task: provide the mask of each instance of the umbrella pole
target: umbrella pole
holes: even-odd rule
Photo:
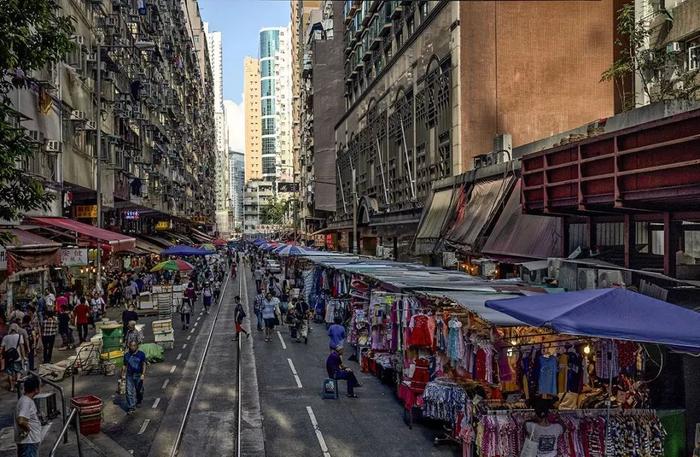
[[[612,352],[610,349],[607,353],[608,364],[609,366],[608,389],[608,395],[606,399],[606,417],[605,440],[605,454],[606,456],[610,455],[610,429],[611,431],[610,422],[611,405],[612,389],[613,382],[612,357]]]

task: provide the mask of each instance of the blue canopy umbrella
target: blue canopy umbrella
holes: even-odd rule
[[[270,251],[277,247],[278,245],[275,243],[265,243],[261,245],[260,244],[259,248],[264,251]]]
[[[208,255],[213,254],[213,251],[181,245],[176,245],[168,248],[162,251],[161,254],[166,256],[170,255],[175,256],[193,256]]]
[[[264,239],[260,238],[257,239],[256,239],[251,243],[255,245],[255,246],[259,246],[267,242]]]
[[[521,297],[517,298],[485,301],[486,307],[497,310],[532,326],[550,328],[560,333],[581,336],[626,340],[644,343],[653,343],[700,351],[700,313],[622,288],[601,289]]]
[[[274,253],[284,257],[289,256],[298,256],[310,254],[310,250],[300,246],[294,245],[283,245],[273,250]]]

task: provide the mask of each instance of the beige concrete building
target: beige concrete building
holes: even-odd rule
[[[259,63],[258,59],[247,57],[244,60],[244,101],[245,145],[245,182],[262,178],[261,141],[261,126],[260,121],[261,111],[260,93],[261,89]]]

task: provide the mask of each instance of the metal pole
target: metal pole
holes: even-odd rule
[[[404,151],[406,159],[406,164],[411,191],[412,195],[412,199],[415,200],[416,196],[415,187],[414,188],[415,183],[412,175],[411,168],[411,163],[409,159],[408,151],[406,142],[404,125],[402,115],[400,121]]]
[[[101,172],[101,143],[102,139],[101,130],[102,125],[101,118],[101,110],[102,106],[101,93],[101,81],[102,77],[101,70],[101,52],[102,46],[99,37],[97,43],[97,53],[96,58],[97,64],[96,87],[96,104],[97,108],[96,123],[96,166],[96,201],[97,227],[102,229],[102,196],[101,183],[102,179]],[[101,290],[101,272],[102,268],[101,261],[101,248],[99,240],[97,240],[96,261],[97,270],[96,279],[97,290]]]
[[[358,236],[357,225],[357,197],[356,174],[356,170],[352,167],[352,181],[353,215],[353,236],[352,253],[357,254],[359,245],[357,237]]]
[[[385,198],[385,202],[388,206],[389,202],[388,193],[386,183],[383,165],[382,154],[378,137],[375,137],[376,147],[377,147],[377,151],[381,174],[384,193]]]

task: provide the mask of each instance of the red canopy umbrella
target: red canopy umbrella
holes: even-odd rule
[[[219,247],[227,245],[227,242],[224,240],[220,238],[215,238],[211,243],[218,247]]]

